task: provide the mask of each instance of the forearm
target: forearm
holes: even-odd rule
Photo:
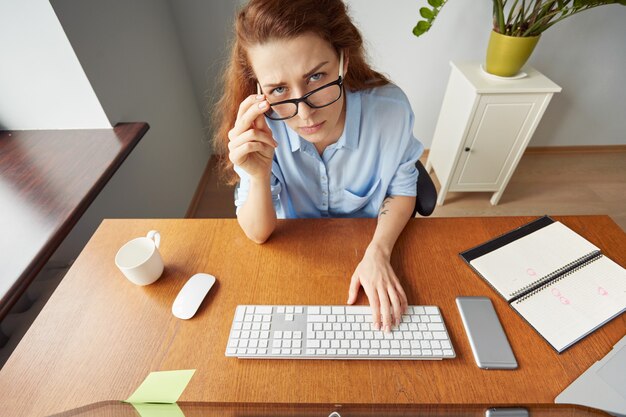
[[[245,234],[252,240],[257,243],[263,243],[267,240],[274,230],[277,222],[275,209],[273,205],[269,179],[264,179],[260,180],[252,178],[250,182],[250,188],[247,200],[240,208],[237,215],[238,221]]]
[[[399,196],[387,196],[383,202],[379,211],[378,222],[373,238],[368,247],[368,250],[379,250],[384,254],[389,257],[398,238],[412,215],[415,205],[415,197]]]

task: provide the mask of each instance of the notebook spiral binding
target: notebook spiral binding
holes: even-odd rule
[[[570,270],[575,270],[579,267],[586,263],[590,260],[597,257],[601,252],[597,250],[589,253],[577,259],[554,271],[525,286],[510,294],[509,293],[509,297],[525,296],[525,293],[530,291],[534,288],[542,284],[551,280],[555,277],[561,274]]]
[[[568,276],[592,263],[604,256],[597,251],[595,251],[585,256],[580,258],[578,260],[573,262],[567,265],[577,264],[575,263],[580,262],[579,264],[572,268],[568,270],[560,276],[547,284],[536,289],[521,297],[516,300],[516,304],[518,304],[533,296],[535,294],[545,289]],[[561,271],[567,269],[567,267],[564,267],[558,270]],[[552,273],[548,275],[554,275]],[[593,254],[595,256],[590,256]],[[584,260],[582,262],[578,261]]]

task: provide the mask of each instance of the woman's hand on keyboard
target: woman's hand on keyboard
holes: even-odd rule
[[[348,304],[353,304],[356,300],[359,289],[362,286],[369,300],[373,316],[373,322],[375,329],[389,332],[394,325],[399,325],[403,314],[406,310],[408,303],[406,295],[390,263],[390,256],[375,248],[370,247],[366,251],[363,258],[356,268],[351,280],[348,300]]]

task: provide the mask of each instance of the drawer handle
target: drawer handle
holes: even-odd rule
[[[464,150],[465,152],[469,152],[471,149],[469,147],[465,147]]]

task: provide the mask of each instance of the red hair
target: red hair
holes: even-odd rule
[[[251,0],[238,12],[235,22],[235,36],[229,61],[223,77],[223,92],[213,111],[215,132],[214,145],[222,176],[230,184],[236,183],[238,178],[228,157],[228,131],[234,126],[240,103],[248,96],[256,93],[256,80],[247,56],[247,48],[276,39],[291,39],[307,33],[313,33],[325,40],[338,52],[343,49],[349,60],[349,69],[344,78],[345,86],[351,90],[360,90],[388,84],[389,80],[383,75],[373,70],[366,61],[361,34],[351,21],[344,3],[340,0]]]

